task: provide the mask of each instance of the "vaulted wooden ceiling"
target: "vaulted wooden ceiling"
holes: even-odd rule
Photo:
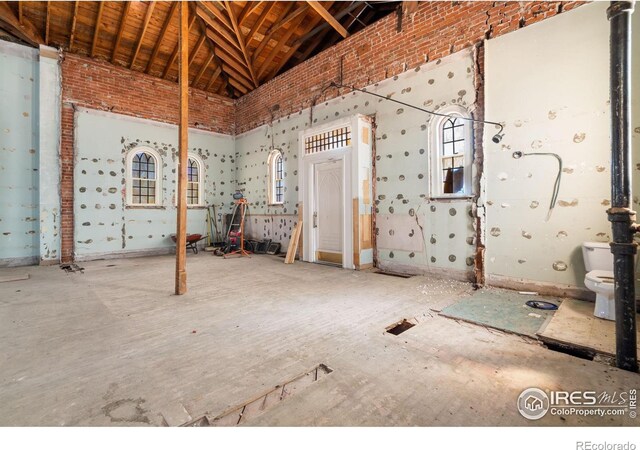
[[[190,86],[235,98],[247,93],[274,77],[396,9],[400,2],[386,1],[190,1],[189,34],[189,60]],[[176,81],[178,76],[178,2],[162,1],[42,1],[36,2],[0,1],[0,38],[18,39],[32,45],[46,44],[169,80]]]

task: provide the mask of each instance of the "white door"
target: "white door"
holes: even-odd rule
[[[339,160],[315,164],[315,195],[314,228],[316,235],[316,261],[342,265],[343,239],[343,203],[344,199],[343,180],[343,160]]]

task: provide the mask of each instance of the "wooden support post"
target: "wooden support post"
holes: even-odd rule
[[[188,90],[189,78],[188,74],[189,28],[188,22],[189,8],[188,2],[180,2],[180,30],[179,37],[180,55],[179,76],[180,98],[179,145],[178,184],[178,203],[176,242],[176,264],[175,295],[183,295],[187,290],[186,255],[186,221],[187,217],[186,202],[187,178],[188,132]]]

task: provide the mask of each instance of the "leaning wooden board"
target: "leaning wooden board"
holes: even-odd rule
[[[286,264],[290,264],[294,263],[302,228],[302,221],[299,221],[295,226],[293,231],[291,237],[284,263]]]

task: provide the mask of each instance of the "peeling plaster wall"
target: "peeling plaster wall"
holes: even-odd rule
[[[290,233],[298,215],[298,133],[303,130],[356,114],[376,115],[377,130],[376,191],[378,255],[380,267],[414,272],[447,271],[465,278],[471,274],[475,249],[473,222],[471,215],[471,200],[429,200],[429,115],[415,110],[362,93],[347,93],[343,96],[287,116],[238,136],[236,140],[237,174],[238,185],[251,203],[250,234],[257,238],[271,237],[287,246]],[[472,51],[467,49],[442,59],[421,65],[415,69],[368,87],[370,91],[412,104],[437,109],[449,104],[459,104],[473,110],[476,99],[474,87],[474,63]],[[273,128],[274,146],[283,149],[286,188],[284,205],[275,207],[267,205],[267,161]]]
[[[235,150],[237,189],[243,192],[250,204],[246,231],[248,239],[269,239],[282,244],[282,251],[288,247],[291,234],[298,219],[298,155],[298,132],[305,117],[298,115],[292,118],[276,120],[273,124],[273,145],[283,150],[283,163],[285,188],[283,205],[272,206],[268,204],[267,190],[268,182],[268,170],[267,159],[270,151],[272,126],[263,126],[237,137]]]
[[[177,127],[148,120],[80,108],[76,113],[75,170],[74,174],[75,252],[79,260],[126,254],[170,253],[176,247],[169,236],[176,231],[176,209],[175,202],[177,155]],[[221,213],[230,212],[235,183],[234,137],[192,129],[189,132],[189,152],[199,156],[205,165],[204,196],[207,204],[215,204]],[[138,145],[147,146],[156,150],[162,156],[162,207],[150,208],[126,207],[125,156],[128,151]],[[188,208],[187,233],[207,234],[206,208]]]
[[[485,133],[486,239],[486,271],[489,281],[511,280],[583,288],[585,271],[581,250],[583,241],[610,241],[610,228],[606,213],[610,200],[610,120],[608,60],[609,26],[606,16],[607,2],[597,2],[486,42],[485,79],[485,118],[505,123],[505,134],[501,144],[491,143],[491,133]],[[511,158],[514,151],[556,153],[562,157],[564,165],[558,203],[549,222],[545,221],[557,170],[557,161],[551,156],[530,156],[519,159]]]
[[[59,56],[57,50],[50,47],[40,46],[39,71],[40,88],[39,93],[39,213],[40,234],[39,251],[41,264],[54,264],[60,261],[60,170],[61,92]]]
[[[37,263],[39,254],[38,157],[38,112],[39,86],[38,51],[21,45],[0,41],[0,210],[0,266],[30,264]]]

